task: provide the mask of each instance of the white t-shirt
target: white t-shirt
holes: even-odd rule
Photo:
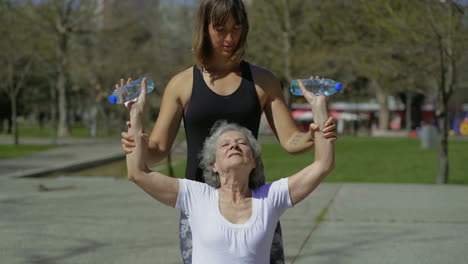
[[[207,184],[185,179],[179,179],[180,184],[176,207],[184,212],[188,218],[192,233],[192,264],[227,263],[246,263],[265,264],[269,263],[270,253],[274,232],[280,216],[284,213],[286,209],[293,206],[290,198],[287,177],[277,181],[262,186],[252,191],[252,216],[245,224],[233,224],[223,217],[219,209],[218,191]]]

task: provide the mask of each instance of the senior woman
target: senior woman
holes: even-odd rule
[[[146,91],[145,83],[139,98],[140,103],[132,106],[130,113],[131,126],[128,133],[135,136],[136,147],[132,153],[127,155],[128,177],[150,195],[166,205],[180,209],[188,216],[192,230],[193,248],[192,263],[269,263],[271,245],[275,229],[280,216],[289,208],[301,201],[315,189],[322,180],[334,167],[333,139],[325,139],[322,129],[328,116],[325,96],[315,96],[300,86],[313,111],[315,123],[310,125],[314,133],[316,149],[314,162],[294,175],[265,185],[260,186],[263,175],[263,165],[260,153],[260,146],[248,129],[232,123],[220,122],[212,129],[211,134],[205,141],[201,159],[206,184],[185,179],[171,178],[159,173],[150,171],[146,166],[145,159],[146,142],[140,136],[143,130],[142,117]]]

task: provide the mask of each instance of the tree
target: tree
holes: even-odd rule
[[[436,55],[437,69],[437,75],[432,76],[435,80],[437,84],[436,115],[438,121],[439,147],[439,158],[438,165],[437,183],[442,184],[448,183],[449,168],[448,155],[448,146],[447,142],[449,126],[448,123],[448,102],[456,87],[458,67],[462,59],[462,54],[466,55],[468,44],[467,40],[468,34],[468,27],[462,23],[467,10],[467,6],[463,6],[456,1],[450,0],[437,2],[437,1],[426,0],[417,3],[419,8],[423,11],[421,19],[429,25],[430,30],[415,36],[423,42],[431,43],[432,49]]]
[[[15,145],[19,144],[19,134],[17,122],[18,110],[17,106],[20,93],[24,88],[32,73],[32,68],[34,61],[34,56],[35,46],[34,42],[35,32],[31,32],[29,29],[31,25],[23,20],[17,20],[16,17],[23,6],[8,2],[0,1],[0,25],[3,25],[0,30],[2,38],[2,42],[0,42],[0,66],[3,70],[0,73],[3,81],[0,84],[0,88],[8,94],[11,108],[12,131]]]
[[[91,1],[67,0],[51,0],[38,3],[36,8],[29,15],[29,19],[41,27],[43,34],[48,36],[53,42],[53,54],[49,54],[53,59],[56,75],[55,86],[57,90],[57,98],[58,106],[57,110],[58,116],[58,136],[62,137],[70,135],[69,112],[69,106],[68,99],[70,86],[70,53],[73,48],[72,40],[75,35],[86,33],[81,30],[92,20],[91,18],[95,9],[94,3]]]
[[[248,6],[251,32],[249,34],[249,46],[248,55],[255,64],[262,65],[268,65],[268,69],[277,74],[280,80],[289,88],[289,84],[293,79],[309,77],[312,73],[319,74],[321,63],[316,61],[323,61],[323,53],[319,52],[314,48],[320,48],[319,41],[320,25],[317,21],[319,12],[311,12],[311,10],[320,10],[320,4],[315,1],[283,0],[274,0],[270,1],[254,1]],[[284,89],[284,93],[285,97],[288,102],[290,97],[289,89]]]
[[[384,85],[392,79],[388,74],[394,66],[392,62],[379,64],[375,62],[390,62],[393,54],[390,47],[381,45],[387,36],[381,33],[377,28],[373,28],[369,16],[365,16],[363,6],[358,3],[339,0],[321,1],[290,1],[276,0],[274,1],[253,1],[250,7],[252,33],[248,43],[253,43],[249,49],[249,54],[255,62],[266,65],[274,72],[278,73],[281,80],[288,83],[295,78],[306,78],[312,75],[341,78],[349,83],[354,83],[363,77],[369,80],[368,85],[374,89],[381,106],[381,129],[387,129],[389,116],[388,101],[389,90]],[[289,90],[285,89],[286,99],[289,95]],[[346,95],[353,95],[355,91],[347,92]]]
[[[98,120],[98,116],[104,118],[105,128],[109,128],[113,116],[118,115],[118,120],[122,125],[127,118],[127,111],[122,107],[113,106],[108,104],[106,98],[112,91],[115,83],[121,78],[149,76],[154,79],[156,87],[148,101],[151,122],[157,117],[162,93],[164,85],[174,74],[192,63],[191,49],[191,29],[190,25],[195,13],[193,7],[176,3],[153,1],[148,0],[132,2],[102,1],[103,5],[97,10],[99,14],[94,21],[94,27],[89,29],[90,34],[81,35],[76,38],[79,45],[76,52],[81,55],[71,66],[73,70],[73,82],[77,85],[77,89],[88,98],[84,107],[91,119],[91,131],[94,136]],[[170,153],[167,160],[170,171],[172,167]]]
[[[447,183],[449,173],[447,137],[449,128],[448,123],[448,103],[450,98],[457,86],[457,79],[458,68],[468,51],[467,47],[468,27],[462,21],[466,17],[467,5],[463,6],[461,1],[450,0],[446,1],[426,0],[422,1],[397,1],[397,9],[388,3],[383,5],[387,12],[393,30],[398,30],[401,34],[401,46],[403,61],[414,70],[402,75],[415,84],[421,83],[428,87],[435,87],[436,112],[438,135],[439,155],[438,164],[437,183]]]
[[[463,19],[466,19],[467,5],[463,6],[461,1],[450,0],[444,1],[429,0],[419,1],[407,1],[361,0],[360,7],[363,12],[364,23],[353,23],[359,27],[351,31],[364,38],[357,38],[357,49],[366,49],[359,57],[364,57],[364,67],[372,67],[365,70],[375,74],[370,75],[379,76],[379,84],[385,84],[387,92],[395,93],[402,90],[409,94],[415,91],[423,92],[430,94],[431,88],[435,86],[439,141],[439,165],[437,183],[448,183],[448,152],[447,145],[448,123],[448,102],[456,87],[458,66],[463,58],[467,53],[467,23],[463,24]],[[381,105],[385,104],[385,93],[378,92],[377,97]],[[346,52],[356,59],[356,52]],[[381,124],[386,121],[380,119]],[[401,86],[409,88],[400,89]],[[365,29],[359,32],[359,28]],[[411,103],[407,102],[407,108]]]
[[[379,106],[379,130],[388,130],[390,117],[389,96],[395,94],[402,87],[395,85],[402,62],[399,58],[398,39],[398,34],[390,27],[391,23],[388,17],[388,11],[381,6],[385,3],[379,0],[373,1],[364,0],[353,2],[338,1],[327,1],[322,12],[322,18],[329,21],[325,28],[325,43],[331,46],[335,55],[333,58],[336,64],[340,65],[340,72],[347,72],[352,83],[356,80],[365,79],[370,92],[374,94]]]

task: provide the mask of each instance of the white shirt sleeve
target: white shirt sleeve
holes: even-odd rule
[[[207,184],[194,181],[186,179],[179,179],[179,190],[175,208],[179,209],[184,212],[188,217],[192,211],[197,204],[203,204],[207,198],[207,192],[209,192],[211,187]]]
[[[288,182],[288,178],[284,178],[262,186],[258,188],[259,195],[267,199],[268,201],[269,207],[273,209],[276,213],[279,218],[287,209],[293,207],[292,202],[290,196]]]

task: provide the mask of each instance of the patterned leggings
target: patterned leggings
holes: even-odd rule
[[[179,228],[179,239],[183,262],[185,264],[191,264],[192,260],[192,235],[190,227],[187,216],[183,213],[181,213]],[[270,264],[284,264],[284,255],[282,238],[281,227],[279,222],[278,222],[273,239],[270,255]]]

